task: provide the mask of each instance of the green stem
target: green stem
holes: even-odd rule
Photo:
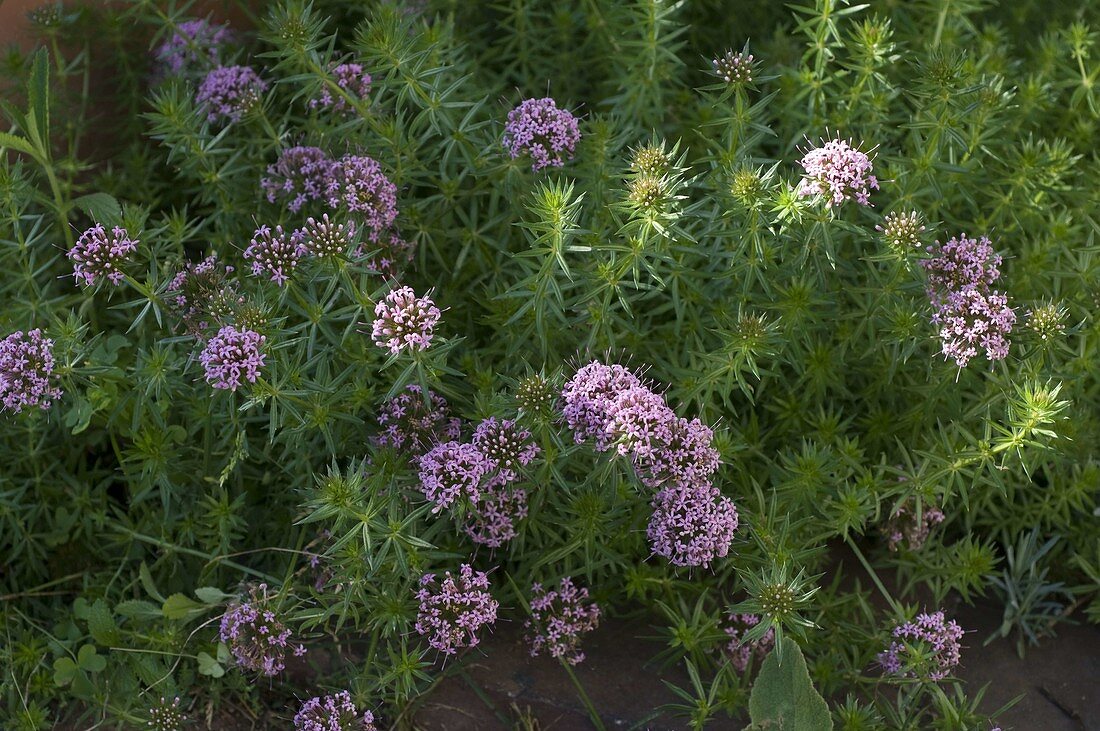
[[[850,535],[845,538],[847,542],[871,578],[873,582],[894,611],[899,617],[904,616],[901,607],[885,588],[877,574]]]
[[[579,696],[587,711],[590,719],[594,726],[599,731],[606,731],[606,728],[601,719],[594,705],[568,662],[562,660],[561,664],[570,678],[577,691]]]
[[[221,556],[216,556],[197,550],[179,546],[160,539],[135,532],[127,529],[126,531],[132,538],[186,555],[207,559],[208,564],[221,563],[269,582],[273,585],[279,585],[279,580],[275,577],[227,559]]]

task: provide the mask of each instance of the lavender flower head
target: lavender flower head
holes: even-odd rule
[[[440,442],[458,440],[460,433],[460,421],[451,416],[447,402],[441,395],[429,390],[427,400],[423,397],[421,387],[411,383],[406,389],[384,403],[378,414],[378,423],[382,430],[374,439],[375,444],[409,454],[418,455]]]
[[[180,709],[181,700],[178,696],[170,701],[163,697],[148,712],[149,718],[147,725],[155,731],[182,731],[187,718]]]
[[[748,84],[752,82],[753,65],[754,59],[753,55],[731,50],[727,50],[723,56],[712,60],[712,66],[714,74],[730,85],[738,86]]]
[[[305,250],[313,256],[321,258],[338,258],[345,255],[351,243],[356,239],[356,227],[353,221],[343,223],[331,220],[326,212],[319,221],[312,217],[308,218],[305,227],[299,231],[299,238]]]
[[[402,287],[390,292],[375,308],[375,319],[372,325],[372,338],[375,344],[395,355],[405,350],[426,350],[431,344],[434,334],[434,330],[440,319],[441,313],[429,296],[417,297],[412,288]]]
[[[483,572],[475,572],[468,564],[462,564],[457,577],[447,571],[442,580],[437,581],[435,574],[428,573],[421,578],[416,597],[420,604],[415,629],[419,634],[427,636],[430,646],[447,655],[454,655],[460,648],[476,646],[480,641],[477,634],[483,626],[494,624],[499,604],[490,596],[488,576]]]
[[[222,49],[232,38],[232,34],[226,25],[213,24],[204,19],[194,19],[179,24],[172,35],[158,47],[154,54],[161,76],[185,75],[218,65]]]
[[[353,702],[350,693],[345,690],[332,695],[311,698],[303,703],[293,721],[295,731],[377,731],[372,712],[368,710],[360,714]]]
[[[730,640],[724,649],[734,669],[743,674],[748,668],[753,656],[760,660],[767,655],[774,645],[775,639],[774,629],[770,629],[759,639],[749,642],[744,642],[744,636],[762,620],[758,615],[730,613],[728,617],[729,625],[723,629]]]
[[[219,263],[215,253],[198,262],[189,262],[173,277],[166,291],[168,301],[179,316],[188,331],[199,336],[214,324],[224,322],[232,313],[235,307],[243,302],[243,298],[236,289],[231,277],[235,267]]]
[[[516,525],[527,516],[527,494],[525,490],[516,486],[499,472],[490,477],[481,488],[478,503],[470,505],[464,516],[463,530],[473,542],[491,548],[498,548],[516,536]]]
[[[285,660],[289,650],[295,657],[305,654],[304,645],[293,646],[290,640],[292,633],[280,620],[270,606],[266,583],[250,588],[246,596],[231,603],[223,614],[220,624],[219,637],[228,647],[238,666],[270,677],[276,675],[285,668]]]
[[[712,561],[727,555],[738,525],[738,514],[732,501],[722,495],[716,487],[705,483],[666,486],[657,493],[653,501],[653,513],[647,529],[647,536],[654,554],[664,557],[675,566],[692,567],[708,567]]]
[[[589,596],[587,588],[575,586],[571,578],[567,577],[561,580],[559,587],[555,590],[546,591],[539,583],[532,585],[531,617],[524,625],[528,631],[527,638],[531,645],[530,656],[537,656],[545,652],[572,665],[577,665],[586,658],[580,647],[582,635],[595,629],[599,624],[600,610],[596,603],[588,601]]]
[[[257,106],[269,85],[249,66],[220,66],[210,71],[199,87],[196,98],[197,104],[206,108],[208,121],[215,122],[224,119],[234,122],[239,122],[245,114]]]
[[[106,279],[116,286],[121,283],[125,275],[121,267],[137,249],[138,241],[130,238],[128,232],[123,228],[114,226],[109,235],[101,223],[84,231],[67,255],[74,263],[74,278],[86,286],[94,286],[99,279]]]
[[[821,146],[807,151],[801,161],[804,175],[797,192],[802,196],[824,196],[827,207],[838,206],[851,199],[855,199],[860,205],[869,206],[869,190],[880,188],[877,179],[872,173],[872,162],[869,155],[853,147],[850,142],[836,138],[828,141],[822,140]]]
[[[334,66],[330,72],[337,86],[353,97],[364,100],[370,93],[372,79],[370,74],[365,72],[362,65],[355,63],[347,63]],[[346,113],[351,106],[343,95],[338,94],[334,95],[328,84],[324,84],[318,96],[310,100],[309,105],[311,109],[328,108],[337,113]]]
[[[325,199],[333,185],[336,163],[320,148],[308,146],[295,146],[283,150],[275,163],[267,167],[266,176],[260,180],[268,202],[274,203],[279,199],[287,199],[287,209],[297,213],[306,202]]]
[[[307,251],[303,241],[303,232],[295,231],[288,234],[284,232],[281,226],[277,225],[273,231],[266,225],[261,225],[255,232],[250,244],[244,252],[244,259],[251,261],[251,271],[253,275],[269,274],[270,280],[283,287],[293,273],[302,257]]]
[[[919,214],[915,211],[904,213],[895,211],[887,214],[883,219],[882,223],[875,227],[882,235],[887,244],[896,252],[900,254],[909,253],[921,246],[921,235],[926,229],[922,222]]]
[[[928,614],[918,614],[913,621],[900,624],[891,632],[893,639],[887,649],[878,655],[879,662],[887,674],[924,680],[938,681],[948,676],[961,660],[961,639],[964,631],[954,620],[946,621],[943,610]]]
[[[609,422],[608,415],[615,400],[620,393],[642,385],[641,380],[628,369],[618,364],[607,365],[594,361],[578,369],[575,375],[564,385],[562,392],[562,413],[567,425],[574,433],[575,442],[579,444],[588,439],[596,439],[596,450],[603,451],[609,449],[614,439]]]
[[[28,332],[16,331],[0,341],[0,409],[20,414],[25,408],[37,407],[48,411],[54,400],[62,397],[62,390],[57,386],[54,372],[53,339],[44,338],[40,329],[33,329]]]
[[[932,528],[945,520],[945,514],[937,507],[930,505],[923,505],[919,515],[911,500],[907,500],[892,513],[889,520],[884,528],[890,551],[897,551],[903,543],[909,550],[915,551],[923,546],[930,534]]]
[[[526,154],[532,158],[532,170],[537,171],[549,166],[562,167],[566,159],[573,159],[576,144],[581,137],[576,117],[569,110],[559,109],[554,99],[548,97],[540,99],[526,99],[509,112],[503,138],[504,147],[513,159]]]
[[[930,257],[921,261],[921,266],[925,269],[928,279],[927,291],[930,297],[943,298],[946,293],[971,288],[983,289],[991,287],[999,278],[1002,257],[996,253],[989,238],[984,236],[973,240],[963,234],[957,238],[953,238],[944,244],[937,243],[927,249]]]
[[[368,156],[356,155],[344,155],[334,167],[334,175],[328,186],[327,199],[330,207],[337,208],[344,206],[350,211],[359,215],[369,240],[376,243],[384,232],[391,228],[398,214],[397,203],[397,188],[385,175],[379,163]]]
[[[431,512],[437,513],[463,498],[476,505],[481,495],[482,481],[491,471],[494,465],[475,445],[454,441],[450,441],[438,444],[419,458],[419,472],[420,488],[427,499],[435,504]]]
[[[514,420],[498,420],[494,417],[489,417],[481,422],[475,429],[473,444],[491,461],[496,465],[505,481],[511,482],[516,479],[516,470],[531,463],[540,451],[539,445],[534,442],[530,431],[518,428]]]
[[[267,337],[251,330],[228,325],[221,328],[218,333],[209,339],[200,355],[200,360],[205,370],[205,378],[214,388],[235,391],[245,381],[255,383],[265,362],[265,355],[261,352]]]

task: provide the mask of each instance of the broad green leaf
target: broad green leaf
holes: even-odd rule
[[[93,673],[100,672],[106,668],[107,662],[105,657],[97,654],[95,646],[87,644],[82,646],[78,652],[77,665],[82,669],[88,672]]]
[[[111,609],[103,599],[98,599],[88,608],[86,619],[89,631],[96,643],[106,646],[118,645],[121,640],[119,630]]]
[[[797,644],[790,637],[783,637],[781,641],[765,660],[753,686],[749,701],[749,711],[752,724],[751,729],[783,731],[829,731],[834,727],[827,703],[813,687],[803,655]],[[778,658],[782,650],[782,665]]]
[[[206,606],[197,602],[180,593],[176,593],[168,597],[165,601],[162,607],[162,613],[165,618],[172,620],[187,619],[192,615],[202,611]]]
[[[142,562],[139,569],[139,578],[146,592],[153,598],[160,602],[164,602],[165,598],[158,590],[155,585],[148,567],[146,563]]]
[[[219,589],[212,587],[201,587],[195,590],[195,594],[199,600],[208,604],[219,604],[227,599],[232,598],[232,595],[224,593]]]
[[[199,674],[206,675],[216,678],[222,677],[225,673],[225,668],[206,652],[198,652],[198,658]]]
[[[33,146],[28,140],[6,132],[0,132],[0,148],[6,148],[18,151],[32,156],[37,157],[36,152]]]
[[[73,660],[67,657],[62,657],[55,660],[53,665],[54,669],[54,683],[59,687],[63,687],[69,684],[77,670],[77,665]]]
[[[151,602],[140,600],[128,600],[120,603],[115,607],[115,612],[123,617],[134,618],[158,618],[162,616],[162,610]]]
[[[72,203],[75,207],[85,212],[94,222],[112,226],[120,224],[122,220],[122,209],[118,201],[111,195],[101,192],[96,192],[76,198]]]

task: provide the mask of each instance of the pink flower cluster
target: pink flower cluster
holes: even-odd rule
[[[922,547],[930,534],[932,528],[945,520],[945,514],[937,507],[925,504],[919,514],[910,500],[905,502],[893,512],[884,530],[888,540],[889,549],[896,552],[903,543],[910,550],[917,550]]]
[[[204,19],[194,19],[179,24],[172,35],[158,47],[154,55],[159,67],[160,76],[177,75],[184,75],[217,65],[224,46],[233,38],[228,26],[213,24]]]
[[[396,197],[397,189],[384,173],[379,163],[372,158],[364,155],[345,155],[333,167],[333,179],[329,187],[328,204],[333,208],[345,207],[349,211],[359,216],[370,241],[375,242],[393,225],[398,214]]]
[[[62,397],[62,390],[57,386],[54,372],[53,340],[45,337],[40,329],[33,329],[28,332],[16,331],[0,341],[0,409],[20,414],[25,408],[37,407],[48,411],[54,400]]]
[[[182,731],[188,718],[180,709],[181,698],[177,696],[170,700],[162,696],[156,705],[149,709],[147,725],[154,731]]]
[[[1001,257],[995,253],[988,238],[970,239],[964,234],[942,245],[938,243],[928,248],[929,258],[921,262],[928,275],[928,294],[934,308],[932,323],[938,326],[944,357],[953,359],[959,368],[964,368],[981,349],[990,362],[1007,358],[1010,345],[1009,337],[1015,324],[1016,314],[1010,306],[1006,295],[991,288],[1000,276]]]
[[[332,184],[334,163],[324,151],[319,148],[310,146],[296,146],[282,150],[277,161],[268,167],[266,176],[261,179],[261,186],[268,201],[274,204],[279,197],[288,199],[287,207],[292,212],[298,212],[307,201],[327,199]]]
[[[726,83],[732,85],[741,85],[751,83],[752,79],[754,56],[749,54],[727,50],[723,56],[712,60],[712,68],[714,73]]]
[[[420,386],[411,383],[403,391],[384,403],[378,414],[378,423],[383,429],[373,440],[379,447],[387,447],[404,453],[418,456],[438,443],[458,440],[460,435],[460,421],[451,416],[447,402],[441,395],[429,390],[426,401]]]
[[[537,171],[548,166],[561,167],[566,159],[573,159],[576,144],[581,137],[576,117],[567,110],[558,108],[554,99],[548,97],[540,99],[526,99],[509,112],[503,136],[504,147],[513,159],[526,155],[532,159],[532,170]]]
[[[526,490],[509,481],[503,472],[494,473],[483,483],[478,501],[467,509],[463,526],[463,530],[473,542],[491,548],[497,548],[516,537],[516,525],[528,515],[527,494]]]
[[[663,488],[655,495],[652,504],[653,512],[647,528],[647,537],[654,554],[665,557],[672,565],[686,567],[708,567],[713,560],[727,556],[738,526],[738,515],[735,505],[709,482],[694,483],[674,483]]]
[[[249,66],[219,66],[209,72],[199,87],[196,97],[196,103],[206,109],[208,121],[215,122],[224,119],[234,122],[239,122],[245,114],[257,106],[269,85]]]
[[[477,503],[481,495],[482,481],[492,471],[493,463],[474,445],[457,441],[449,441],[437,445],[419,458],[419,473],[420,489],[428,500],[434,503],[432,513],[437,513],[460,500]]]
[[[266,584],[260,584],[249,589],[247,596],[231,603],[221,618],[219,636],[222,642],[226,643],[238,666],[268,676],[275,676],[284,669],[288,649],[295,657],[305,653],[304,645],[295,647],[290,643],[291,632],[270,607]]]
[[[218,333],[209,339],[200,355],[200,361],[204,367],[206,380],[215,388],[235,391],[245,381],[255,383],[265,362],[265,356],[262,351],[266,337],[250,329],[239,329],[231,324],[221,328]]]
[[[349,692],[345,690],[331,695],[311,698],[303,703],[293,720],[295,731],[377,731],[372,712],[368,710],[360,714],[352,700]]]
[[[890,675],[936,681],[947,677],[961,660],[961,639],[964,631],[954,620],[946,620],[943,610],[928,614],[918,614],[913,621],[900,624],[891,632],[893,639],[887,649],[878,655],[878,660],[885,672]]]
[[[827,207],[838,206],[851,199],[855,199],[860,205],[870,206],[869,195],[870,189],[879,189],[877,178],[872,173],[873,166],[870,156],[838,137],[834,139],[822,142],[821,146],[808,150],[800,161],[805,173],[797,192],[802,196],[824,196]]]
[[[760,623],[761,619],[758,615],[730,613],[728,617],[729,624],[724,629],[725,634],[730,638],[725,650],[734,669],[741,673],[746,672],[753,658],[762,659],[770,652],[774,645],[775,639],[774,629],[768,629],[762,637],[747,643],[744,638],[748,631]]]
[[[426,636],[431,647],[447,655],[454,655],[461,648],[476,646],[480,641],[478,634],[482,627],[495,623],[499,603],[490,595],[488,576],[483,572],[476,572],[467,564],[462,564],[457,577],[448,570],[440,581],[431,573],[425,574],[420,581],[420,587],[416,594],[419,605],[415,629],[421,635]]]
[[[370,94],[372,78],[369,73],[365,72],[361,64],[354,63],[346,63],[333,66],[330,72],[337,86],[351,96],[364,100]],[[338,94],[334,95],[330,87],[326,83],[322,88],[318,96],[310,100],[309,105],[311,109],[328,108],[335,112],[340,113],[346,112],[349,108],[348,100],[342,95]]]
[[[390,292],[375,308],[375,319],[372,325],[372,338],[376,345],[387,350],[394,356],[406,350],[426,350],[431,344],[434,334],[434,329],[441,317],[441,313],[429,296],[417,297],[411,287],[401,287]]]
[[[251,261],[251,270],[253,275],[269,274],[271,280],[279,286],[283,286],[297,267],[301,258],[308,252],[303,242],[304,234],[298,230],[288,234],[284,232],[281,226],[277,225],[273,232],[267,225],[261,225],[255,232],[250,244],[244,252],[244,259]]]
[[[355,240],[356,228],[354,221],[342,223],[331,220],[326,212],[319,221],[312,217],[307,219],[305,227],[298,232],[304,249],[311,255],[321,258],[333,258],[342,256],[346,253],[351,243]]]
[[[114,226],[109,235],[102,224],[98,224],[84,231],[67,255],[74,263],[74,278],[86,286],[94,286],[99,279],[106,279],[116,286],[121,283],[125,275],[121,267],[137,249],[138,241],[130,238],[128,232],[123,228]]]
[[[186,329],[198,337],[215,324],[223,322],[231,315],[235,307],[244,301],[231,278],[235,270],[231,265],[219,264],[217,254],[212,254],[198,262],[188,262],[173,278],[167,287],[167,299],[181,319]]]
[[[589,596],[587,588],[576,587],[569,576],[561,580],[558,589],[547,591],[538,582],[532,586],[531,617],[524,625],[528,631],[527,638],[531,646],[530,654],[535,657],[545,652],[572,665],[580,664],[585,657],[580,645],[582,635],[595,629],[599,624],[600,610],[596,603],[588,601]]]

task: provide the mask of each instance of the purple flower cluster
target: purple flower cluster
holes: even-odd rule
[[[20,414],[25,408],[37,407],[43,410],[50,409],[54,400],[62,397],[62,390],[57,386],[54,372],[53,339],[44,338],[40,329],[33,329],[28,332],[16,331],[0,341],[0,409]]]
[[[213,24],[204,19],[194,19],[179,24],[172,35],[157,48],[154,55],[159,67],[160,76],[184,75],[218,65],[223,47],[233,38],[230,30],[225,25]]]
[[[480,641],[477,634],[480,629],[495,622],[499,603],[490,596],[488,576],[483,572],[475,572],[468,564],[462,564],[457,577],[448,571],[440,582],[433,573],[425,574],[420,581],[420,587],[416,594],[419,606],[415,629],[419,634],[427,636],[430,646],[447,655],[454,655],[460,648],[476,646]]]
[[[708,482],[672,484],[662,488],[653,499],[653,513],[647,528],[647,536],[654,554],[664,557],[673,565],[687,567],[708,567],[713,560],[727,555],[738,525],[738,514],[734,503]]]
[[[359,216],[371,242],[377,242],[382,234],[392,227],[398,214],[396,195],[397,189],[384,173],[379,163],[372,158],[362,155],[344,155],[333,168],[333,178],[329,184],[328,204],[333,208],[344,206],[351,212]]]
[[[596,602],[588,602],[589,594],[586,588],[576,587],[570,577],[562,578],[557,590],[546,591],[538,582],[532,586],[531,617],[524,625],[528,631],[527,638],[531,645],[530,655],[537,656],[544,652],[554,657],[576,666],[586,658],[580,647],[582,635],[595,629],[599,624],[600,610]]]
[[[497,548],[516,537],[516,524],[527,516],[527,494],[526,490],[513,484],[503,472],[497,472],[487,479],[482,485],[478,502],[469,506],[465,516],[463,530],[473,542],[491,548]]]
[[[439,443],[458,440],[460,435],[460,421],[451,416],[447,402],[441,395],[429,390],[427,400],[423,397],[421,387],[411,383],[403,391],[384,403],[378,414],[378,422],[383,431],[374,438],[374,444],[408,454],[417,455]]]
[[[576,144],[581,137],[576,117],[569,110],[559,109],[554,99],[547,97],[540,99],[526,99],[509,112],[503,138],[503,144],[510,156],[514,159],[526,154],[532,159],[532,170],[537,171],[548,166],[561,167],[566,159],[573,159]]]
[[[200,355],[200,361],[204,367],[206,380],[216,389],[226,389],[234,391],[246,380],[250,383],[255,383],[265,362],[265,356],[261,350],[267,338],[251,329],[239,329],[231,324],[221,328],[218,333],[209,339]]]
[[[181,700],[178,696],[171,700],[162,697],[156,705],[149,709],[148,713],[149,717],[147,725],[155,731],[181,731],[187,718],[180,708]]]
[[[877,179],[872,173],[872,162],[870,156],[838,137],[831,140],[822,140],[821,146],[807,151],[800,162],[805,172],[797,192],[802,196],[824,196],[827,206],[840,205],[853,198],[861,205],[870,206],[869,191],[880,188]]]
[[[896,626],[892,633],[893,639],[887,649],[877,657],[885,673],[892,675],[936,681],[947,677],[961,660],[961,641],[963,630],[954,620],[947,621],[942,610],[929,614],[918,614],[912,622],[906,622]]]
[[[928,294],[934,308],[932,323],[938,326],[944,357],[953,359],[959,368],[965,367],[981,348],[989,361],[1001,360],[1008,356],[1010,337],[1017,315],[1010,306],[1006,295],[991,288],[1000,276],[1001,257],[995,253],[989,238],[970,239],[964,234],[942,245],[938,243],[928,248],[929,258],[921,262],[928,275]]]
[[[741,85],[751,83],[752,79],[754,56],[749,54],[727,50],[723,56],[712,60],[713,72],[726,83],[732,85]]]
[[[298,212],[307,201],[326,199],[332,190],[335,162],[320,148],[309,146],[294,146],[281,151],[278,160],[267,168],[267,176],[261,179],[261,185],[269,202],[274,203],[280,198],[288,199],[287,207],[292,212]]]
[[[115,285],[120,284],[125,275],[121,267],[136,250],[139,242],[130,238],[128,232],[123,228],[114,226],[109,235],[102,224],[97,225],[84,231],[67,255],[74,263],[74,278],[86,286],[92,286],[103,277]]]
[[[186,329],[193,334],[201,337],[204,332],[215,324],[223,322],[231,315],[235,307],[244,302],[243,298],[236,289],[231,277],[235,270],[231,265],[219,264],[217,254],[211,254],[199,262],[188,262],[173,278],[167,287],[167,299],[178,314]]]
[[[209,72],[199,87],[195,103],[206,108],[208,121],[215,122],[223,118],[236,123],[248,112],[257,106],[269,85],[249,66],[219,66]]]
[[[332,695],[311,698],[303,703],[293,720],[295,731],[376,731],[373,713],[365,710],[361,715],[352,700],[349,692],[345,690]]]
[[[305,653],[304,645],[293,646],[290,642],[291,632],[279,619],[270,607],[266,584],[260,584],[249,589],[247,596],[233,602],[227,608],[221,619],[219,637],[228,647],[239,667],[268,676],[275,676],[284,669],[288,649],[295,657]]]
[[[470,503],[477,503],[481,495],[482,481],[493,470],[493,464],[475,445],[456,441],[449,441],[438,444],[419,458],[419,471],[420,489],[428,500],[436,504],[431,511],[437,513],[449,507],[457,501],[465,499]]]
[[[896,552],[903,543],[910,550],[918,550],[923,546],[933,527],[945,521],[945,515],[937,506],[923,505],[919,514],[910,501],[906,501],[894,511],[884,529],[888,542],[889,549]]]
[[[282,227],[277,225],[273,231],[267,225],[262,225],[255,232],[250,244],[244,252],[244,259],[251,261],[251,270],[253,275],[270,274],[270,280],[282,287],[297,267],[302,256],[308,253],[303,241],[305,235],[300,231],[295,231],[288,234],[283,231]]]
[[[347,63],[334,66],[330,71],[337,86],[351,96],[360,99],[364,99],[370,94],[372,78],[369,73],[365,72],[361,64],[354,63]],[[342,95],[338,94],[334,96],[329,85],[324,84],[318,96],[310,100],[309,105],[311,109],[322,108],[330,108],[333,112],[341,113],[346,112],[350,106],[347,99]]]
[[[517,480],[516,468],[526,466],[540,453],[540,446],[533,441],[530,431],[518,428],[514,420],[498,420],[494,417],[488,417],[476,427],[472,443],[496,466],[507,483]]]
[[[744,638],[748,631],[760,623],[761,619],[758,615],[731,613],[728,616],[729,625],[724,628],[724,632],[730,639],[725,649],[727,655],[734,669],[743,674],[748,668],[753,656],[760,660],[767,655],[774,646],[775,638],[774,629],[768,629],[762,637],[747,643]]]
[[[307,219],[305,227],[298,232],[304,249],[311,255],[321,258],[336,258],[344,255],[355,238],[356,234],[356,227],[353,221],[342,223],[331,220],[326,212],[319,221],[312,217]]]
[[[641,380],[625,367],[619,364],[605,365],[596,360],[578,369],[575,375],[564,386],[562,392],[562,412],[567,425],[574,433],[575,442],[579,444],[589,439],[594,439],[597,451],[605,451],[610,448],[614,439],[607,416],[619,394],[642,385]]]
[[[404,350],[426,350],[431,344],[434,334],[434,329],[441,317],[441,313],[429,296],[417,297],[411,287],[401,287],[388,293],[382,302],[377,303],[375,310],[375,319],[372,325],[372,338],[375,344],[396,356]]]

